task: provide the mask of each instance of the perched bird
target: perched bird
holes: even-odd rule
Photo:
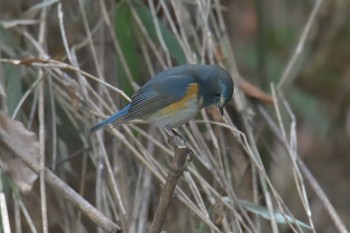
[[[90,133],[93,133],[109,124],[117,125],[123,123],[136,119],[146,120],[153,125],[168,130],[179,127],[191,119],[204,107],[208,107],[212,105],[217,105],[222,116],[223,114],[223,107],[229,102],[232,97],[233,91],[233,81],[229,73],[224,69],[216,65],[192,65],[188,64],[171,68],[160,73],[150,80],[143,86],[132,96],[131,103],[115,114],[99,123],[90,129]]]

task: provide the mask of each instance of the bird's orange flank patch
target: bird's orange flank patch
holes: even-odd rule
[[[196,83],[191,83],[187,89],[185,96],[179,101],[169,105],[164,108],[164,112],[166,113],[170,113],[179,109],[184,108],[185,108],[188,102],[189,101],[194,98],[197,98],[198,92],[198,84]]]

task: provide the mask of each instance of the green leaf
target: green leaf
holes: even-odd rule
[[[242,200],[239,200],[240,204],[246,208],[247,210],[264,218],[270,220],[271,216],[269,211],[266,207],[260,206],[250,202]],[[275,210],[274,213],[274,218],[276,219],[277,223],[284,224],[289,224],[287,223],[295,224],[303,228],[307,229],[311,229],[311,227],[307,224],[303,222],[285,214],[284,215],[279,211]]]
[[[5,89],[6,89],[7,99],[8,110],[10,115],[12,115],[21,98],[22,98],[23,92],[21,76],[21,69],[20,67],[8,64],[3,64],[4,75],[6,84]]]
[[[171,56],[179,65],[181,64],[185,64],[186,62],[186,58],[184,53],[180,44],[174,35],[166,26],[163,22],[159,21],[158,21],[158,17],[156,20],[157,20],[159,24],[160,30],[163,37],[165,43]],[[152,39],[152,40],[157,41],[159,42],[154,23],[154,20],[152,14],[148,8],[140,1],[135,1],[134,4],[135,9],[144,25],[149,34]]]
[[[15,40],[8,30],[6,30],[0,23],[0,45],[4,46],[5,47],[10,48],[14,51],[18,50],[19,47]],[[6,51],[8,50],[4,50],[2,51]],[[8,55],[10,55],[9,53]]]
[[[138,43],[135,33],[134,28],[134,21],[133,23],[131,12],[127,3],[124,1],[119,4],[116,9],[115,26],[115,33],[119,42],[121,49],[127,65],[131,73],[132,78],[136,81],[140,73],[138,57],[140,56],[137,51],[137,47]],[[117,56],[117,63],[118,71],[117,76],[120,82],[121,88],[129,95],[133,94],[133,90],[128,79],[127,80],[126,72],[121,62],[121,58]]]

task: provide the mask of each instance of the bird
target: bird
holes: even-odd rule
[[[144,120],[154,126],[165,129],[167,132],[184,124],[196,116],[201,109],[211,106],[217,106],[221,115],[223,116],[224,107],[232,98],[234,87],[233,80],[230,74],[223,68],[217,65],[199,64],[187,64],[176,66],[160,72],[142,86],[131,98],[131,103],[126,106],[118,112],[97,124],[90,129],[89,135],[101,129],[110,124],[114,126],[137,119]]]

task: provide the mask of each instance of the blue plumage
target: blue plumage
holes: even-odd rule
[[[136,119],[141,119],[146,120],[157,126],[170,128],[177,127],[191,119],[199,112],[202,107],[207,107],[211,105],[217,105],[222,113],[224,105],[231,99],[233,91],[233,82],[231,77],[225,69],[215,65],[183,65],[168,69],[158,74],[143,86],[132,96],[131,103],[119,112],[93,127],[90,131],[91,134],[109,124],[117,124],[127,122]],[[189,89],[192,84],[196,84],[196,93],[189,93]],[[185,104],[183,100],[186,100]]]

